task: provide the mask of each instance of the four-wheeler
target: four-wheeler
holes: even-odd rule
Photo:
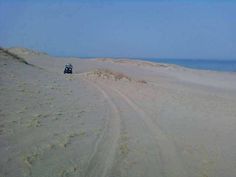
[[[73,68],[72,64],[68,63],[70,64],[67,64],[65,65],[64,74],[72,74],[72,70]]]

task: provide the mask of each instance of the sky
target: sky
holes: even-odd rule
[[[236,0],[151,0],[69,0],[65,1],[51,0],[34,1],[14,0],[0,0],[0,46],[5,47],[24,47],[46,52],[52,55],[61,56],[102,57],[156,58],[204,59],[213,59],[236,60]]]

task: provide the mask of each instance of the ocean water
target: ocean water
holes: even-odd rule
[[[202,60],[192,59],[156,59],[152,59],[148,58],[150,59],[144,59],[146,60],[154,62],[172,64],[174,64],[186,67],[195,69],[210,70],[219,71],[232,72],[236,72],[236,60],[206,60],[200,59]]]

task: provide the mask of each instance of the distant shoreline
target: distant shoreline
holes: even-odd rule
[[[123,60],[121,59],[130,60],[136,60],[147,61],[156,63],[167,64],[172,64],[192,69],[203,70],[215,71],[224,72],[236,72],[236,60],[230,60],[210,59],[167,59],[147,58],[135,58],[117,57],[70,57],[72,58],[89,59],[93,59],[97,58],[102,59],[106,59]]]
[[[189,68],[194,69],[207,70],[225,72],[236,72],[236,60],[209,60],[191,59],[144,59],[147,61],[162,63],[169,64],[173,64]]]

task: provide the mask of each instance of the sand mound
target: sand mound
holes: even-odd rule
[[[139,60],[123,59],[118,59],[104,58],[100,58],[95,61],[104,62],[109,62],[118,64],[131,65],[139,66],[144,67],[171,67],[176,66],[171,64],[157,63],[151,62]]]
[[[44,56],[48,54],[44,52],[35,51],[30,49],[25,48],[21,48],[13,47],[11,48],[9,48],[8,51],[15,54],[19,56]]]
[[[105,62],[113,62],[113,59],[111,58],[97,58],[96,61]]]
[[[142,66],[157,67],[166,67],[170,66],[167,64],[163,64],[150,62],[146,61],[134,60],[128,60],[123,59],[119,60],[115,60],[114,63],[125,64],[130,64],[138,66]]]
[[[23,58],[14,53],[13,53],[6,49],[0,48],[0,56],[8,58],[17,60],[22,63],[29,65],[32,65],[30,64]]]
[[[125,74],[120,72],[116,72],[109,69],[97,69],[93,71],[87,73],[87,77],[89,77],[91,79],[106,79],[110,80],[119,81],[124,80],[122,81],[136,82],[140,83],[145,84],[148,82],[144,80],[137,80],[128,76]]]
[[[114,81],[121,80],[125,80],[130,81],[132,80],[131,77],[128,76],[124,74],[119,72],[115,72],[108,69],[97,69],[95,70],[88,73],[87,72],[87,76],[96,78],[109,79],[116,80]]]

